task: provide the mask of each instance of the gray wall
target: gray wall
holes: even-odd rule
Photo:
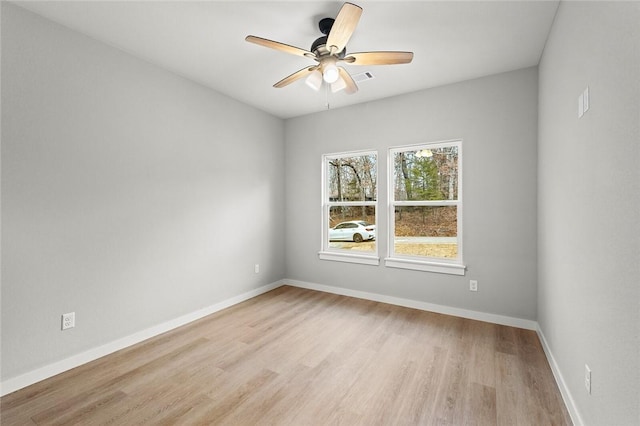
[[[537,68],[530,68],[364,104],[286,120],[286,157],[287,277],[292,279],[496,314],[534,320],[536,315],[536,208]],[[318,226],[321,216],[321,154],[366,149],[378,150],[379,159],[379,183],[378,242],[382,259],[387,254],[386,167],[387,150],[390,146],[455,139],[463,138],[464,226],[464,263],[469,267],[465,277],[388,268],[383,265],[369,266],[328,261],[317,259],[321,244]],[[469,292],[469,279],[479,280],[479,292]]]
[[[286,277],[299,280],[538,321],[586,425],[639,423],[640,319],[640,218],[640,82],[639,3],[562,3],[540,66],[540,104],[538,109],[538,74],[535,67],[337,110],[282,121],[10,5],[2,1],[2,376],[5,380]],[[380,153],[379,235],[386,235],[386,158],[388,146],[463,138],[464,142],[464,249],[467,274],[463,277],[318,260],[321,154],[373,148]],[[577,97],[588,84],[591,90],[591,109],[581,121],[576,118]],[[60,313],[76,311],[78,327],[61,333]],[[593,395],[586,395],[582,381],[585,362],[593,369]],[[480,292],[468,292],[468,279],[479,279]],[[387,254],[387,240],[379,238],[381,258]],[[253,263],[261,263],[261,274],[253,274]]]
[[[638,425],[640,419],[640,219],[640,3],[585,3],[563,2],[560,7],[540,65],[539,175],[539,280],[538,321],[570,392],[586,425]],[[590,90],[590,110],[579,120],[577,114],[577,98],[587,85]],[[592,394],[588,396],[583,383],[585,362],[592,369]]]
[[[284,275],[284,122],[9,4],[2,2],[2,374],[4,380],[281,279]],[[60,314],[76,311],[77,328],[60,332]],[[261,263],[261,274],[254,274],[254,263]]]

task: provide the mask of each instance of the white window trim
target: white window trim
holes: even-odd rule
[[[384,260],[387,267],[457,275],[464,275],[466,270],[463,260],[463,220],[462,216],[463,206],[462,139],[451,140],[390,147],[388,153],[387,175],[388,179],[387,197],[388,207],[388,256]],[[420,148],[426,149],[454,145],[458,146],[458,200],[426,201],[395,201],[394,154],[399,152],[414,151]],[[453,205],[457,206],[457,239],[458,255],[457,259],[432,258],[428,257],[400,255],[394,253],[395,229],[395,207],[404,205],[411,206],[434,206]]]
[[[379,257],[375,256],[347,253],[329,252],[325,251],[321,251],[318,253],[321,260],[337,261],[351,263],[355,263],[369,265],[379,265],[380,261]]]
[[[377,151],[373,150],[363,150],[361,151],[351,151],[339,153],[326,154],[322,155],[321,174],[322,185],[321,196],[321,210],[322,214],[321,223],[321,237],[322,247],[318,254],[321,260],[337,261],[351,263],[355,263],[367,265],[379,265],[380,259],[378,252],[379,248],[378,220],[379,204],[378,188],[376,188],[377,195],[375,201],[354,202],[329,202],[327,195],[327,172],[326,165],[328,160],[332,159],[365,155],[376,155],[376,182],[379,183],[379,156]],[[361,252],[348,252],[347,250],[330,248],[328,234],[329,225],[328,220],[330,207],[338,205],[343,206],[375,206],[376,235],[375,248],[375,253]]]

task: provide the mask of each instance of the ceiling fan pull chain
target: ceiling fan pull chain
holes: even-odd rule
[[[326,99],[326,107],[328,111],[330,109],[329,96],[329,85],[326,83],[324,83]]]

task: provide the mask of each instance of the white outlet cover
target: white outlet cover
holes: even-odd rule
[[[587,86],[583,93],[583,111],[586,113],[589,109],[589,87]]]
[[[70,329],[71,328],[75,327],[75,312],[71,312],[73,313],[67,313],[62,315],[62,330]]]
[[[578,99],[578,117],[581,118],[584,114],[584,94],[580,94],[580,95]]]
[[[585,366],[585,387],[588,393],[591,394],[591,371],[588,365],[586,363]]]

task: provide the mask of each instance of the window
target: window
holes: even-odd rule
[[[379,261],[377,253],[376,231],[377,215],[377,153],[367,151],[325,155],[323,159],[323,176],[322,247],[320,258],[326,260],[334,260],[377,265]]]
[[[427,271],[464,275],[465,268],[462,262],[462,212],[461,141],[445,142],[390,148],[389,155],[389,256],[385,262],[386,266]]]

